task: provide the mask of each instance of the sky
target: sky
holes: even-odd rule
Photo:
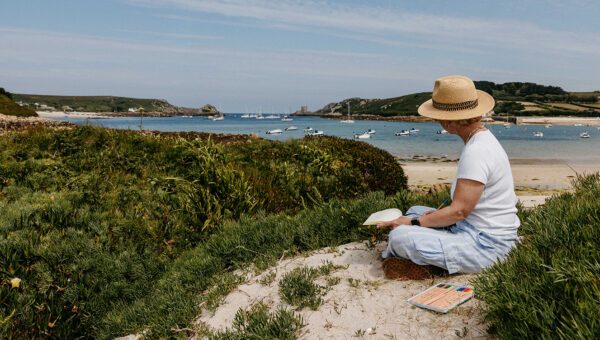
[[[349,97],[384,98],[431,90],[435,79],[446,75],[461,74],[473,79],[499,82],[526,81],[559,86],[568,91],[600,91],[600,2],[593,0],[416,1],[252,0],[28,0],[24,1],[4,1],[0,8],[0,86],[11,92],[65,95],[106,95],[165,99],[175,105],[193,107],[212,104],[227,112],[256,112],[262,106],[264,112],[289,112],[306,104],[312,111]]]

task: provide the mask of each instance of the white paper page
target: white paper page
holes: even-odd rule
[[[403,215],[400,209],[394,208],[390,208],[392,209],[388,209],[376,212],[370,215],[368,219],[362,225],[375,225],[380,223],[394,220]]]

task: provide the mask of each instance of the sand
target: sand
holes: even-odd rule
[[[488,338],[487,330],[489,326],[484,319],[481,300],[471,299],[446,314],[441,314],[409,305],[406,300],[435,284],[445,282],[467,285],[475,275],[453,275],[448,277],[414,281],[397,281],[385,279],[381,267],[380,255],[386,244],[381,242],[371,249],[364,243],[351,243],[333,250],[326,248],[304,256],[283,260],[272,270],[276,270],[276,277],[273,282],[265,286],[258,281],[271,270],[258,275],[249,275],[247,281],[228,295],[225,300],[214,313],[206,311],[194,322],[198,326],[202,325],[214,330],[230,327],[236,312],[241,308],[247,311],[252,305],[262,301],[268,304],[271,310],[284,306],[291,309],[278,295],[279,282],[284,274],[300,266],[319,267],[327,260],[336,265],[348,265],[347,269],[339,269],[328,276],[341,278],[340,283],[334,286],[324,297],[324,303],[315,311],[305,308],[298,312],[304,320],[306,326],[300,330],[300,339],[351,339],[360,332],[364,332],[364,338],[373,339],[437,339],[456,338],[458,334],[465,335],[469,338]],[[361,281],[356,285],[350,286],[349,278]],[[316,282],[324,285],[325,277]]]
[[[580,124],[588,126],[600,126],[600,118],[596,117],[529,117],[523,116],[517,118],[519,124],[542,124],[565,125],[569,125]],[[597,115],[600,116],[600,110]]]

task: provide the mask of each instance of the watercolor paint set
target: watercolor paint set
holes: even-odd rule
[[[467,300],[473,296],[473,288],[454,284],[444,283],[440,283],[407,300],[410,303],[419,307],[429,309],[441,313],[445,313]]]

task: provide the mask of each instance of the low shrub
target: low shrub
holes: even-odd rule
[[[572,338],[591,339],[600,338],[600,173],[578,178],[574,183],[575,192],[553,197],[544,206],[531,211],[522,220],[521,233],[523,240],[510,254],[507,259],[485,270],[475,281],[475,292],[487,305],[489,318],[493,323],[493,328],[502,338]]]
[[[379,169],[367,162],[371,156],[362,150],[362,143],[354,143],[355,154],[365,153],[363,158],[338,164],[333,151],[346,145],[345,141],[311,139],[289,143],[291,149],[310,148],[290,167],[312,187],[299,195],[287,211],[308,207],[319,208],[297,216],[286,214],[266,216],[288,203],[270,204],[278,199],[274,194],[265,198],[259,195],[270,192],[249,176],[262,162],[235,163],[247,144],[225,146],[203,140],[153,137],[132,131],[119,131],[89,127],[77,127],[69,130],[38,129],[4,135],[0,142],[0,338],[25,338],[48,337],[62,338],[89,337],[109,338],[150,329],[150,335],[171,336],[173,325],[186,326],[198,312],[199,293],[214,285],[215,275],[241,263],[269,264],[283,254],[356,240],[363,236],[354,228],[364,216],[384,203],[383,195],[360,211],[349,210],[338,198],[355,197],[371,190],[393,191],[393,185],[370,177]],[[270,165],[261,169],[261,176],[285,184],[280,166],[287,154],[274,152]],[[256,148],[282,150],[289,144],[258,140]],[[331,170],[349,178],[344,185],[334,183]],[[281,202],[287,202],[293,187],[282,191]],[[344,187],[349,183],[357,183],[358,189]],[[380,158],[392,160],[391,156],[381,152]],[[322,214],[317,219],[309,213]],[[401,175],[395,183],[403,183]],[[14,287],[14,279],[22,280]]]

